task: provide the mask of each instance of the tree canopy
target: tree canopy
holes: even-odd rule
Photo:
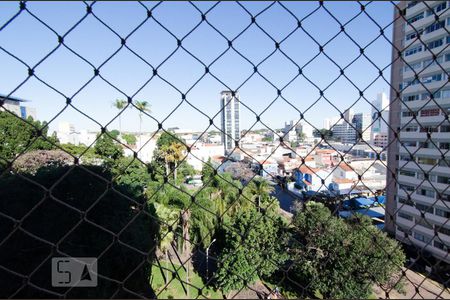
[[[27,122],[26,122],[19,117],[8,112],[0,111],[0,169],[13,159],[18,155],[24,152],[35,150],[48,150],[57,148],[53,145],[58,143],[56,136],[47,136],[48,128],[46,122],[35,121],[32,117],[28,117]]]
[[[226,293],[232,290],[242,289],[245,285],[254,283],[259,278],[263,276],[269,276],[280,267],[287,258],[287,254],[284,250],[286,245],[285,242],[283,228],[283,223],[280,218],[263,216],[254,209],[240,211],[225,228],[225,246],[219,257],[218,270],[216,274],[216,285]]]
[[[113,139],[109,134],[105,133],[104,132],[97,140],[94,147],[94,151],[99,157],[103,159],[108,163],[123,157],[123,150],[121,145],[115,141]]]
[[[151,270],[150,263],[154,256],[154,248],[159,227],[152,217],[153,212],[146,205],[137,210],[134,203],[127,197],[133,197],[137,201],[144,203],[143,198],[137,198],[130,194],[126,185],[121,185],[121,194],[115,191],[106,183],[112,180],[111,175],[101,167],[87,166],[67,166],[48,170],[39,170],[34,174],[25,174],[30,181],[18,175],[8,175],[0,178],[0,188],[1,194],[0,209],[2,213],[21,221],[20,230],[15,231],[15,222],[6,218],[2,218],[1,234],[8,232],[14,233],[11,237],[7,238],[0,248],[0,261],[1,265],[20,274],[31,274],[36,271],[31,280],[44,289],[35,289],[29,286],[20,290],[16,296],[20,298],[51,298],[56,295],[44,292],[46,290],[61,293],[61,288],[53,287],[48,276],[51,265],[50,254],[54,257],[65,255],[76,257],[98,257],[98,270],[101,275],[124,283],[124,289],[119,289],[115,282],[99,277],[97,288],[74,288],[66,295],[71,298],[108,298],[117,290],[117,297],[134,297],[138,294],[150,298],[156,298],[148,281]],[[23,278],[8,272],[0,272],[1,291],[0,295],[12,295],[23,283]],[[113,242],[115,237],[119,239],[121,243]],[[35,236],[24,234],[23,229]],[[51,194],[41,187],[51,189]],[[51,244],[59,246],[53,248]],[[31,181],[38,182],[39,186]]]
[[[329,210],[320,203],[308,202],[304,211],[294,216],[293,243],[291,247],[291,257],[293,264],[289,275],[303,286],[307,286],[311,295],[317,291],[326,298],[356,298],[365,299],[372,293],[372,283],[386,283],[392,275],[399,271],[405,260],[405,256],[395,240],[390,238],[371,224],[371,220],[367,217],[360,216],[348,221],[332,216]]]

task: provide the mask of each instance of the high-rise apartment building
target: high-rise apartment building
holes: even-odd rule
[[[389,99],[386,94],[383,92],[377,94],[377,99],[372,102],[372,108],[371,113],[372,117],[371,138],[371,142],[374,146],[385,148],[388,144],[388,133],[389,111]]]
[[[240,111],[239,94],[235,93],[234,97],[231,91],[222,91],[220,95],[221,115],[221,121],[222,141],[224,148],[226,154],[235,148],[235,142],[240,140],[240,132],[239,119]]]
[[[359,113],[354,113],[352,109],[348,109],[343,114],[343,118],[339,120],[337,124],[336,124],[331,127],[331,131],[333,132],[333,137],[337,139],[342,143],[347,144],[355,144],[363,140],[368,142],[370,141],[371,131],[371,117],[369,114]]]
[[[352,124],[356,130],[355,137],[355,142],[360,142],[358,141],[362,140],[367,142],[370,141],[371,135],[371,116],[368,114],[360,113],[356,113],[358,114],[354,114],[352,120]]]
[[[409,1],[400,3],[405,9],[403,18],[397,11],[394,16],[399,17],[395,22],[393,30],[393,44],[398,49],[393,50],[391,77],[390,116],[390,127],[394,129],[389,131],[387,194],[386,230],[395,235],[397,239],[420,248],[442,261],[450,262],[450,151],[450,123],[448,119],[450,108],[450,86],[448,80],[450,68],[450,10],[448,1],[435,1],[429,2]],[[402,59],[396,59],[401,48]]]

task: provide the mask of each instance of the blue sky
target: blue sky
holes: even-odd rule
[[[219,112],[219,92],[227,88],[239,89],[241,101],[261,116],[263,122],[273,128],[281,128],[285,121],[298,118],[300,110],[313,125],[321,128],[323,118],[337,115],[338,111],[319,96],[319,91],[304,76],[323,90],[339,76],[339,69],[323,54],[319,55],[319,46],[300,28],[286,38],[297,26],[297,20],[284,9],[282,4],[300,20],[317,9],[313,14],[302,21],[302,28],[322,45],[340,31],[340,26],[318,2],[252,2],[240,2],[256,19],[257,24],[252,24],[241,36],[235,37],[251,23],[251,16],[236,2],[194,2],[196,8],[188,2],[144,2],[155,18],[148,19],[142,26],[127,38],[126,45],[150,64],[148,65],[121,44],[120,38],[90,14],[64,38],[64,43],[97,68],[116,51],[121,48],[115,56],[100,68],[100,74],[120,90],[113,87],[97,76],[85,88],[77,92],[94,74],[93,67],[62,46],[35,68],[35,74],[53,88],[32,77],[16,90],[28,76],[27,67],[0,49],[0,93],[8,94],[30,100],[29,105],[37,109],[38,120],[52,120],[65,106],[65,97],[73,97],[72,102],[75,107],[103,125],[111,121],[118,112],[111,104],[114,99],[132,95],[134,100],[146,100],[151,104],[152,116],[161,122],[165,128],[174,126],[203,131],[209,124],[208,119],[191,106],[212,117]],[[31,66],[35,65],[58,45],[57,35],[38,21],[28,11],[24,11],[0,32],[0,46]],[[364,52],[380,69],[388,66],[391,60],[391,46],[384,36],[374,40],[379,34],[379,28],[364,13],[360,14],[360,4],[353,2],[325,2],[324,7],[343,24],[356,16],[344,29],[355,42],[364,47],[370,43]],[[387,82],[378,77],[378,71],[365,57],[360,56],[359,48],[342,33],[324,47],[324,52],[340,66],[344,67],[359,56],[358,60],[345,70],[345,75],[361,90],[367,89],[364,94],[368,100],[373,100],[380,91],[389,91]],[[137,2],[96,2],[92,8],[94,14],[122,37],[126,37],[147,18],[147,10]],[[86,5],[82,2],[28,2],[27,9],[62,36],[86,14]],[[343,111],[355,102],[354,110],[369,112],[371,107],[364,99],[360,99],[358,90],[342,76],[323,93],[327,99]],[[100,126],[69,107],[50,123],[52,131],[61,120],[74,123],[77,129],[97,130]],[[393,4],[386,2],[367,3],[366,11],[380,26],[385,27],[392,22]],[[176,39],[183,39],[182,46],[208,66],[229,47],[226,39],[233,40],[233,47],[258,67],[258,71],[276,87],[271,85],[258,74],[253,75],[248,81],[241,85],[253,72],[253,66],[231,48],[209,68],[224,85],[208,73],[193,87],[205,72],[204,66],[176,44]],[[122,115],[122,130],[138,131],[139,121],[137,110],[129,107]],[[19,10],[19,2],[0,2],[0,27]],[[241,112],[241,129],[248,128],[255,122],[255,114],[243,106]],[[157,122],[144,116],[143,128],[147,131],[156,130]],[[205,22],[187,35],[202,20],[199,10],[205,13],[208,22],[221,32],[222,36]],[[144,85],[153,75],[152,67],[158,67],[158,74],[175,87],[156,77]],[[285,87],[299,73],[297,65],[302,67],[317,54],[315,59],[302,69],[303,73]],[[268,105],[277,98],[277,88],[282,90],[282,95],[291,105],[279,97],[267,110]],[[274,40],[280,43],[280,49],[262,63],[265,58],[275,50]],[[392,24],[384,30],[388,40],[392,35]],[[384,73],[387,80],[391,77],[389,67]],[[182,102],[181,93],[185,93],[188,102]],[[157,23],[155,19],[169,30],[171,35]],[[118,122],[114,122],[110,128],[118,128]],[[219,124],[219,118],[215,117],[215,124]],[[292,60],[287,59],[281,51]]]

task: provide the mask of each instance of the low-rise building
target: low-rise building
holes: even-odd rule
[[[332,181],[332,177],[329,170],[314,168],[309,167],[304,165],[302,165],[294,171],[295,183],[295,188],[306,191],[312,191],[316,192],[323,191],[328,191],[328,187]]]
[[[4,111],[7,110],[15,114],[23,119],[28,119],[26,118],[31,117],[35,120],[36,120],[36,109],[32,107],[29,107],[21,105],[21,104],[29,101],[21,99],[20,98],[3,95],[0,94],[0,111]]]

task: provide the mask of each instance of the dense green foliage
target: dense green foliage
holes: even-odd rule
[[[122,186],[126,186],[127,190],[135,197],[141,197],[144,192],[145,187],[147,186],[150,180],[150,175],[147,166],[136,159],[128,157],[123,157],[116,160],[113,165],[111,171],[114,176],[114,181],[120,190]]]
[[[294,228],[293,233],[294,243],[291,249],[291,257],[293,264],[290,276],[304,286],[307,286],[311,294],[317,291],[326,298],[366,298],[372,293],[372,283],[386,283],[393,274],[399,271],[405,260],[405,256],[396,242],[372,225],[370,218],[364,217],[348,221],[332,216],[329,210],[319,203],[310,202],[306,206],[305,211],[296,215],[293,222]]]
[[[153,156],[154,156],[152,164],[153,171],[154,175],[154,179],[161,181],[163,177],[172,177],[178,184],[181,181],[177,178],[177,174],[180,173],[180,163],[184,162],[185,156],[186,147],[176,135],[172,133],[168,132],[163,132],[157,141]],[[192,175],[192,170],[187,169],[186,163],[181,169],[185,169],[184,174]]]
[[[324,139],[329,139],[333,137],[333,132],[330,130],[325,129],[321,129],[319,130],[315,129],[313,133],[314,136],[317,137],[322,137],[322,135]]]
[[[132,134],[122,134],[122,137],[128,145],[134,145],[136,144],[137,140],[136,136]]]
[[[125,283],[123,288],[153,299],[154,295],[147,279],[150,271],[150,265],[145,259],[153,259],[153,249],[158,231],[158,226],[150,216],[153,212],[148,208],[136,209],[126,196],[132,196],[137,202],[145,203],[145,199],[134,197],[126,185],[120,185],[122,194],[117,193],[106,184],[112,179],[109,173],[98,167],[86,166],[82,167],[65,167],[39,171],[34,175],[27,175],[29,179],[47,188],[51,187],[62,178],[51,190],[51,196],[39,186],[14,174],[0,178],[0,212],[18,220],[23,219],[20,226],[21,230],[15,231],[15,223],[8,219],[1,217],[0,240],[4,240],[8,234],[13,233],[0,247],[0,265],[21,274],[28,274],[36,270],[30,280],[35,284],[50,291],[61,292],[60,288],[52,288],[50,278],[51,258],[66,255],[74,257],[98,257],[98,271],[102,275]],[[108,298],[119,288],[114,282],[98,277],[98,288],[74,288],[66,296],[72,298]],[[0,297],[5,297],[17,290],[23,283],[23,279],[8,272],[0,271],[0,280],[1,284]],[[52,294],[28,286],[15,296],[21,298],[54,298]],[[136,297],[123,289],[119,289],[118,297]],[[120,243],[113,243],[115,234],[120,239]],[[149,257],[133,249],[145,252],[150,252]],[[57,248],[52,248],[52,244],[58,244]],[[23,230],[37,237],[25,234]]]
[[[107,163],[111,163],[111,162],[123,157],[123,151],[122,146],[113,139],[108,133],[103,133],[105,134],[100,135],[97,140],[94,147],[94,152]]]
[[[88,163],[92,161],[94,159],[99,157],[95,152],[94,148],[92,147],[88,147],[82,144],[76,145],[69,143],[65,144],[61,144],[60,146],[63,150],[72,155],[79,158],[84,163]]]
[[[217,279],[216,283],[219,288],[226,293],[232,290],[237,290],[242,288],[247,284],[251,284],[256,281],[259,277],[271,275],[287,259],[287,255],[284,250],[286,245],[283,230],[284,225],[280,218],[273,215],[270,217],[263,216],[254,209],[249,209],[238,213],[225,228],[225,246],[219,258],[218,270],[216,275]]]
[[[54,143],[55,144],[59,143],[55,136],[47,136],[48,128],[46,122],[34,121],[32,117],[29,117],[26,122],[19,117],[7,112],[0,111],[0,170],[9,162],[10,162],[18,155],[26,151],[39,150],[46,150],[55,149]]]

